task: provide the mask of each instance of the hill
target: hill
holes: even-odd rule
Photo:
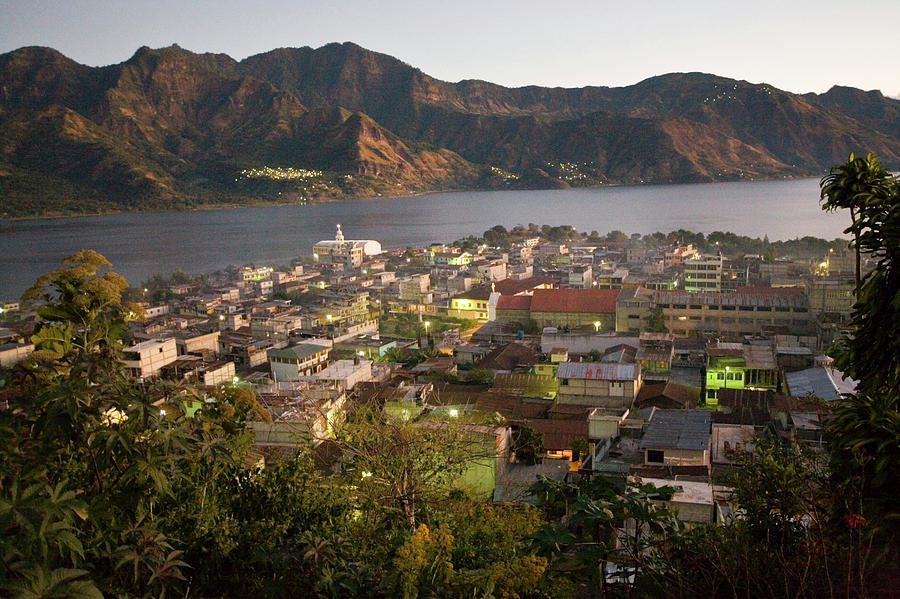
[[[346,43],[313,48],[283,48],[237,61],[223,54],[196,54],[175,46],[159,49],[141,48],[124,63],[97,68],[81,65],[48,48],[25,47],[0,57],[0,215],[23,216],[81,213],[98,211],[188,208],[201,205],[307,201],[464,188],[555,187],[609,183],[708,181],[819,175],[853,151],[876,151],[890,168],[900,165],[899,101],[871,92],[836,87],[823,95],[797,95],[765,85],[697,73],[668,74],[622,88],[508,88],[481,81],[442,82],[395,58]]]

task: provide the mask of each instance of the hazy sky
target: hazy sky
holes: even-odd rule
[[[533,84],[549,86],[628,85],[654,75],[679,71],[701,71],[758,83],[765,82],[792,92],[824,92],[835,83],[900,96],[900,4],[897,0],[815,1],[678,1],[518,1],[286,0],[146,1],[116,0],[0,0],[0,53],[27,45],[51,46],[83,64],[98,65],[122,62],[143,45],[158,47],[175,43],[195,52],[224,52],[237,59],[283,46],[319,46],[331,42],[352,41],[370,49],[390,54],[442,80],[482,79],[510,86]]]

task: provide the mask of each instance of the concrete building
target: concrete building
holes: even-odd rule
[[[654,409],[640,446],[644,456],[644,465],[703,466],[710,466],[710,446],[711,412],[703,409],[683,410],[674,410]]]
[[[321,371],[327,362],[330,349],[322,345],[305,343],[284,348],[269,350],[268,355],[272,376],[275,381],[286,381],[297,380],[303,377],[313,375]]]
[[[621,290],[573,289],[544,289],[535,291],[532,296],[518,297],[501,296],[497,299],[495,320],[503,322],[517,322],[523,325],[533,320],[540,328],[549,327],[564,328],[593,327],[595,331],[613,331],[616,325],[616,300]]]
[[[724,259],[721,254],[714,256],[706,256],[684,260],[684,267],[685,291],[692,292],[721,292]]]
[[[35,347],[33,343],[7,343],[0,345],[0,366],[11,366],[23,360],[34,351]]]
[[[399,299],[402,301],[410,301],[422,303],[432,303],[429,301],[421,301],[429,295],[430,283],[430,274],[416,274],[400,280],[399,285]]]
[[[621,291],[616,300],[616,320],[615,331],[620,332],[630,332],[639,333],[647,328],[653,308],[653,292],[643,287],[633,287]]]
[[[370,360],[364,360],[357,359],[353,360],[337,360],[314,376],[317,380],[324,381],[337,385],[341,389],[345,391],[349,391],[358,383],[372,380],[372,371],[373,362]]]
[[[808,299],[801,288],[743,288],[734,293],[691,293],[676,291],[654,291],[654,304],[663,310],[665,328],[677,336],[687,336],[694,332],[740,337],[749,335],[776,334],[808,335],[812,325]]]
[[[779,371],[775,356],[774,345],[765,341],[755,341],[748,343],[734,343],[712,342],[707,347],[706,388],[706,405],[717,405],[718,390],[726,389],[777,390],[779,385]]]
[[[593,282],[592,269],[591,265],[578,265],[573,267],[569,274],[568,283],[570,288],[581,289],[591,289]]]
[[[322,264],[340,264],[348,268],[360,268],[366,256],[374,256],[382,253],[381,245],[378,241],[370,240],[345,240],[340,224],[336,225],[336,234],[334,240],[323,240],[316,243],[313,249],[315,259]]]
[[[141,380],[152,377],[162,368],[178,359],[177,343],[174,338],[159,340],[148,340],[124,349],[124,365],[128,374]]]
[[[626,410],[631,407],[641,385],[640,365],[596,362],[561,362],[557,368],[556,377],[559,383],[559,388],[557,397],[560,404],[578,404]]]
[[[838,314],[845,318],[850,316],[855,299],[854,293],[855,287],[854,281],[845,277],[834,277],[830,278],[820,277],[811,277],[807,283],[806,289],[809,300],[810,309],[814,315],[822,313]]]

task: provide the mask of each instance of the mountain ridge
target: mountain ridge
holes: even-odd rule
[[[83,66],[51,48],[27,47],[0,56],[0,216],[33,216],[97,211],[189,208],[203,205],[309,201],[453,189],[493,189],[650,182],[691,182],[819,175],[850,152],[875,151],[889,167],[900,167],[900,102],[880,94],[836,86],[824,94],[793,94],[774,87],[700,73],[674,73],[648,78],[632,86],[571,88],[530,86],[510,88],[479,80],[441,81],[396,58],[347,42],[316,47],[282,48],[236,60],[225,54],[197,54],[174,45],[158,49],[142,47],[122,63],[98,67]]]

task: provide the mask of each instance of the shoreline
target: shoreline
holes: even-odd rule
[[[725,179],[713,181],[693,182],[651,182],[629,183],[608,183],[563,189],[551,188],[520,189],[456,188],[396,193],[389,195],[320,198],[300,204],[295,202],[256,202],[238,203],[230,202],[218,204],[214,203],[205,203],[195,206],[182,208],[131,210],[112,210],[99,212],[8,217],[0,216],[0,223],[43,220],[73,219],[114,215],[201,212],[247,208],[262,207],[297,206],[338,202],[353,202],[380,199],[398,199],[420,197],[444,193],[479,192],[489,193],[498,192],[564,191],[582,189],[598,189],[616,187],[651,187],[673,185],[707,185],[727,183],[758,183],[819,178],[818,174],[805,176],[757,179]]]

